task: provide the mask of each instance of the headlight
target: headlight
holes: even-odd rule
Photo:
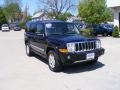
[[[75,52],[76,49],[75,44],[76,43],[67,43],[67,48],[68,52]]]
[[[98,41],[96,41],[96,48],[101,48],[101,43],[98,39]]]

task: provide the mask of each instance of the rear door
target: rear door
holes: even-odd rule
[[[36,50],[35,45],[36,47],[35,38],[36,33],[35,32],[37,31],[36,27],[36,23],[31,23],[29,27],[29,32],[27,33],[29,36],[29,41],[30,45],[32,48],[32,49]]]

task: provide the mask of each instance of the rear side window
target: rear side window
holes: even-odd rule
[[[33,33],[35,33],[37,30],[36,24],[34,23],[30,24],[30,26],[29,31]]]
[[[39,23],[37,25],[37,32],[35,33],[43,34],[44,32],[44,25]]]

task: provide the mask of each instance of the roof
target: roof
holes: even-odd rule
[[[64,22],[66,21],[56,20],[44,20],[41,22],[45,23],[49,23],[60,22]]]
[[[33,22],[38,23],[36,22],[40,23],[38,22],[43,23],[51,23],[60,22],[64,22],[66,21],[56,20],[43,20],[41,21],[30,21],[27,23],[35,23]]]
[[[44,15],[44,12],[39,12],[35,14],[32,18],[36,18],[41,17]]]

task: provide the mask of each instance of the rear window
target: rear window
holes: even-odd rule
[[[11,23],[10,22],[9,27],[14,27],[18,25],[17,23]]]

